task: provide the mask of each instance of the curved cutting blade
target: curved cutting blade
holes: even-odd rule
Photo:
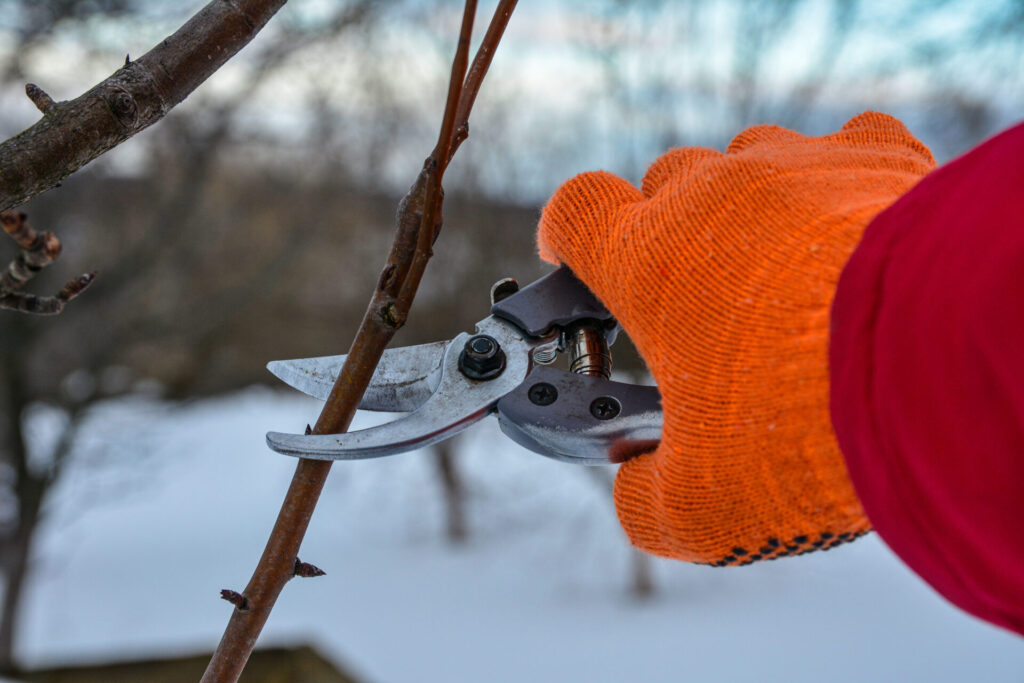
[[[441,378],[441,365],[449,340],[419,345],[385,350],[359,406],[363,410],[394,412],[412,412],[425,403],[436,390]],[[266,366],[269,371],[290,386],[315,398],[327,400],[347,355],[339,355],[299,359],[272,361]]]
[[[435,391],[425,403],[414,412],[396,421],[364,430],[332,435],[311,435],[267,433],[267,444],[275,451],[292,456],[325,460],[374,458],[401,453],[430,445],[453,435],[493,412],[498,401],[522,382],[530,370],[532,346],[513,325],[495,318],[488,318],[477,325],[478,332],[494,337],[506,353],[506,367],[500,376],[488,381],[470,380],[458,368],[458,357],[470,334],[461,334],[450,343],[441,364],[440,380]]]

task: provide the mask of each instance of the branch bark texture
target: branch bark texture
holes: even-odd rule
[[[466,0],[458,46],[454,60],[445,111],[438,142],[406,196],[400,202],[396,219],[397,227],[393,246],[344,365],[312,433],[343,433],[349,426],[363,394],[387,344],[404,323],[441,226],[442,177],[449,160],[468,133],[468,117],[482,81],[517,0],[500,0],[487,32],[467,74],[469,45],[476,4],[475,0]],[[241,598],[245,609],[236,608],[202,679],[204,683],[237,681],[283,587],[294,576],[298,551],[331,467],[330,461],[300,459],[265,550]]]
[[[29,84],[26,93],[43,113],[42,118],[30,128],[0,144],[0,210],[12,208],[52,188],[76,170],[161,119],[253,38],[287,0],[213,0],[174,33],[137,60],[128,62],[109,77],[74,100],[55,102],[37,86]]]

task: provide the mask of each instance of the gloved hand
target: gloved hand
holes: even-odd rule
[[[660,388],[665,420],[659,448],[622,465],[614,489],[619,519],[634,544],[654,554],[722,566],[826,549],[865,533],[870,527],[852,487],[830,423],[828,364],[829,309],[841,270],[871,218],[909,189],[935,165],[930,153],[899,121],[882,114],[866,113],[852,119],[836,134],[815,138],[772,126],[752,127],[735,138],[724,154],[704,148],[674,149],[650,166],[640,189],[607,172],[585,173],[563,184],[543,211],[538,238],[541,257],[568,265],[618,318],[646,361]]]

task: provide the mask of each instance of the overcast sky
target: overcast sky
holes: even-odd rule
[[[864,109],[885,110],[903,118],[942,160],[1013,121],[1022,103],[1024,9],[1016,2],[882,0],[777,2],[744,0],[619,2],[612,0],[582,2],[525,0],[519,4],[474,113],[472,139],[453,168],[453,176],[484,189],[535,200],[549,194],[555,184],[578,171],[602,166],[636,180],[649,162],[669,146],[698,144],[721,148],[745,126],[771,121],[812,134],[825,134]],[[460,3],[411,0],[386,4],[375,24],[332,41],[297,45],[294,54],[253,96],[238,125],[299,142],[308,135],[316,100],[324,100],[345,129],[338,146],[353,158],[372,154],[384,181],[401,187],[432,145],[442,108],[447,71],[460,16]],[[140,55],[183,22],[203,1],[159,0],[140,4],[141,14],[62,24],[28,55],[26,74],[59,98],[72,97],[116,68],[125,53]],[[212,78],[184,107],[199,110],[245,83],[258,52],[287,27],[315,28],[345,4],[333,0],[291,0],[253,44]],[[12,134],[38,116],[28,101],[12,86],[4,94],[4,135]],[[405,119],[388,135],[386,148],[371,147],[366,130],[381,123],[383,106]],[[476,37],[482,34],[492,3],[480,4]],[[0,17],[0,37],[16,28],[16,14]],[[0,59],[13,42],[1,40]]]

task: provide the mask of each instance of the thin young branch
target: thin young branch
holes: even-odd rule
[[[480,47],[466,77],[457,118],[457,125],[454,138],[448,156],[448,162],[452,158],[460,145],[469,135],[468,119],[478,93],[495,53],[495,48],[503,35],[518,0],[499,0],[499,2]]]
[[[465,78],[466,60],[476,0],[467,0],[449,90],[448,104],[437,146],[398,208],[396,238],[345,363],[312,432],[321,434],[345,432],[386,346],[405,319],[440,226],[441,190],[439,178],[454,152],[456,131],[467,118],[491,57],[499,42],[514,3],[500,2],[473,65],[483,65],[475,72],[470,69],[470,80]],[[236,608],[202,679],[204,683],[237,681],[283,586],[295,575],[298,550],[331,467],[330,461],[300,459],[264,552],[243,594],[245,611]]]
[[[41,315],[55,315],[62,312],[66,304],[84,291],[95,278],[96,272],[90,272],[82,275],[70,281],[53,297],[45,297],[24,293],[17,292],[0,293],[0,308],[14,310],[26,313]]]
[[[21,248],[19,254],[0,275],[0,293],[13,291],[21,288],[40,271],[55,260],[60,254],[61,244],[57,236],[50,232],[37,233],[28,223],[26,214],[12,211],[0,212],[0,223],[5,233],[13,239]]]
[[[255,36],[287,0],[212,0],[177,31],[140,58],[125,65],[105,80],[74,100],[55,102],[36,85],[26,87],[27,94],[44,116],[33,126],[0,144],[0,210],[10,209],[53,187],[76,170],[162,118]]]
[[[470,39],[476,11],[476,0],[466,0],[458,44],[451,71],[447,101],[437,144],[424,166],[427,176],[424,193],[426,198],[417,237],[415,254],[399,293],[395,308],[397,321],[404,323],[428,261],[432,254],[432,246],[441,228],[442,178],[450,159],[456,127],[456,118],[461,105],[461,99],[468,61]]]
[[[43,315],[53,315],[61,312],[65,304],[83,291],[93,280],[95,273],[86,274],[69,282],[54,297],[44,297],[18,292],[22,287],[45,267],[51,264],[60,254],[61,244],[57,236],[50,232],[37,233],[28,223],[25,213],[4,210],[0,215],[0,224],[5,232],[22,248],[19,254],[0,275],[0,308]]]

